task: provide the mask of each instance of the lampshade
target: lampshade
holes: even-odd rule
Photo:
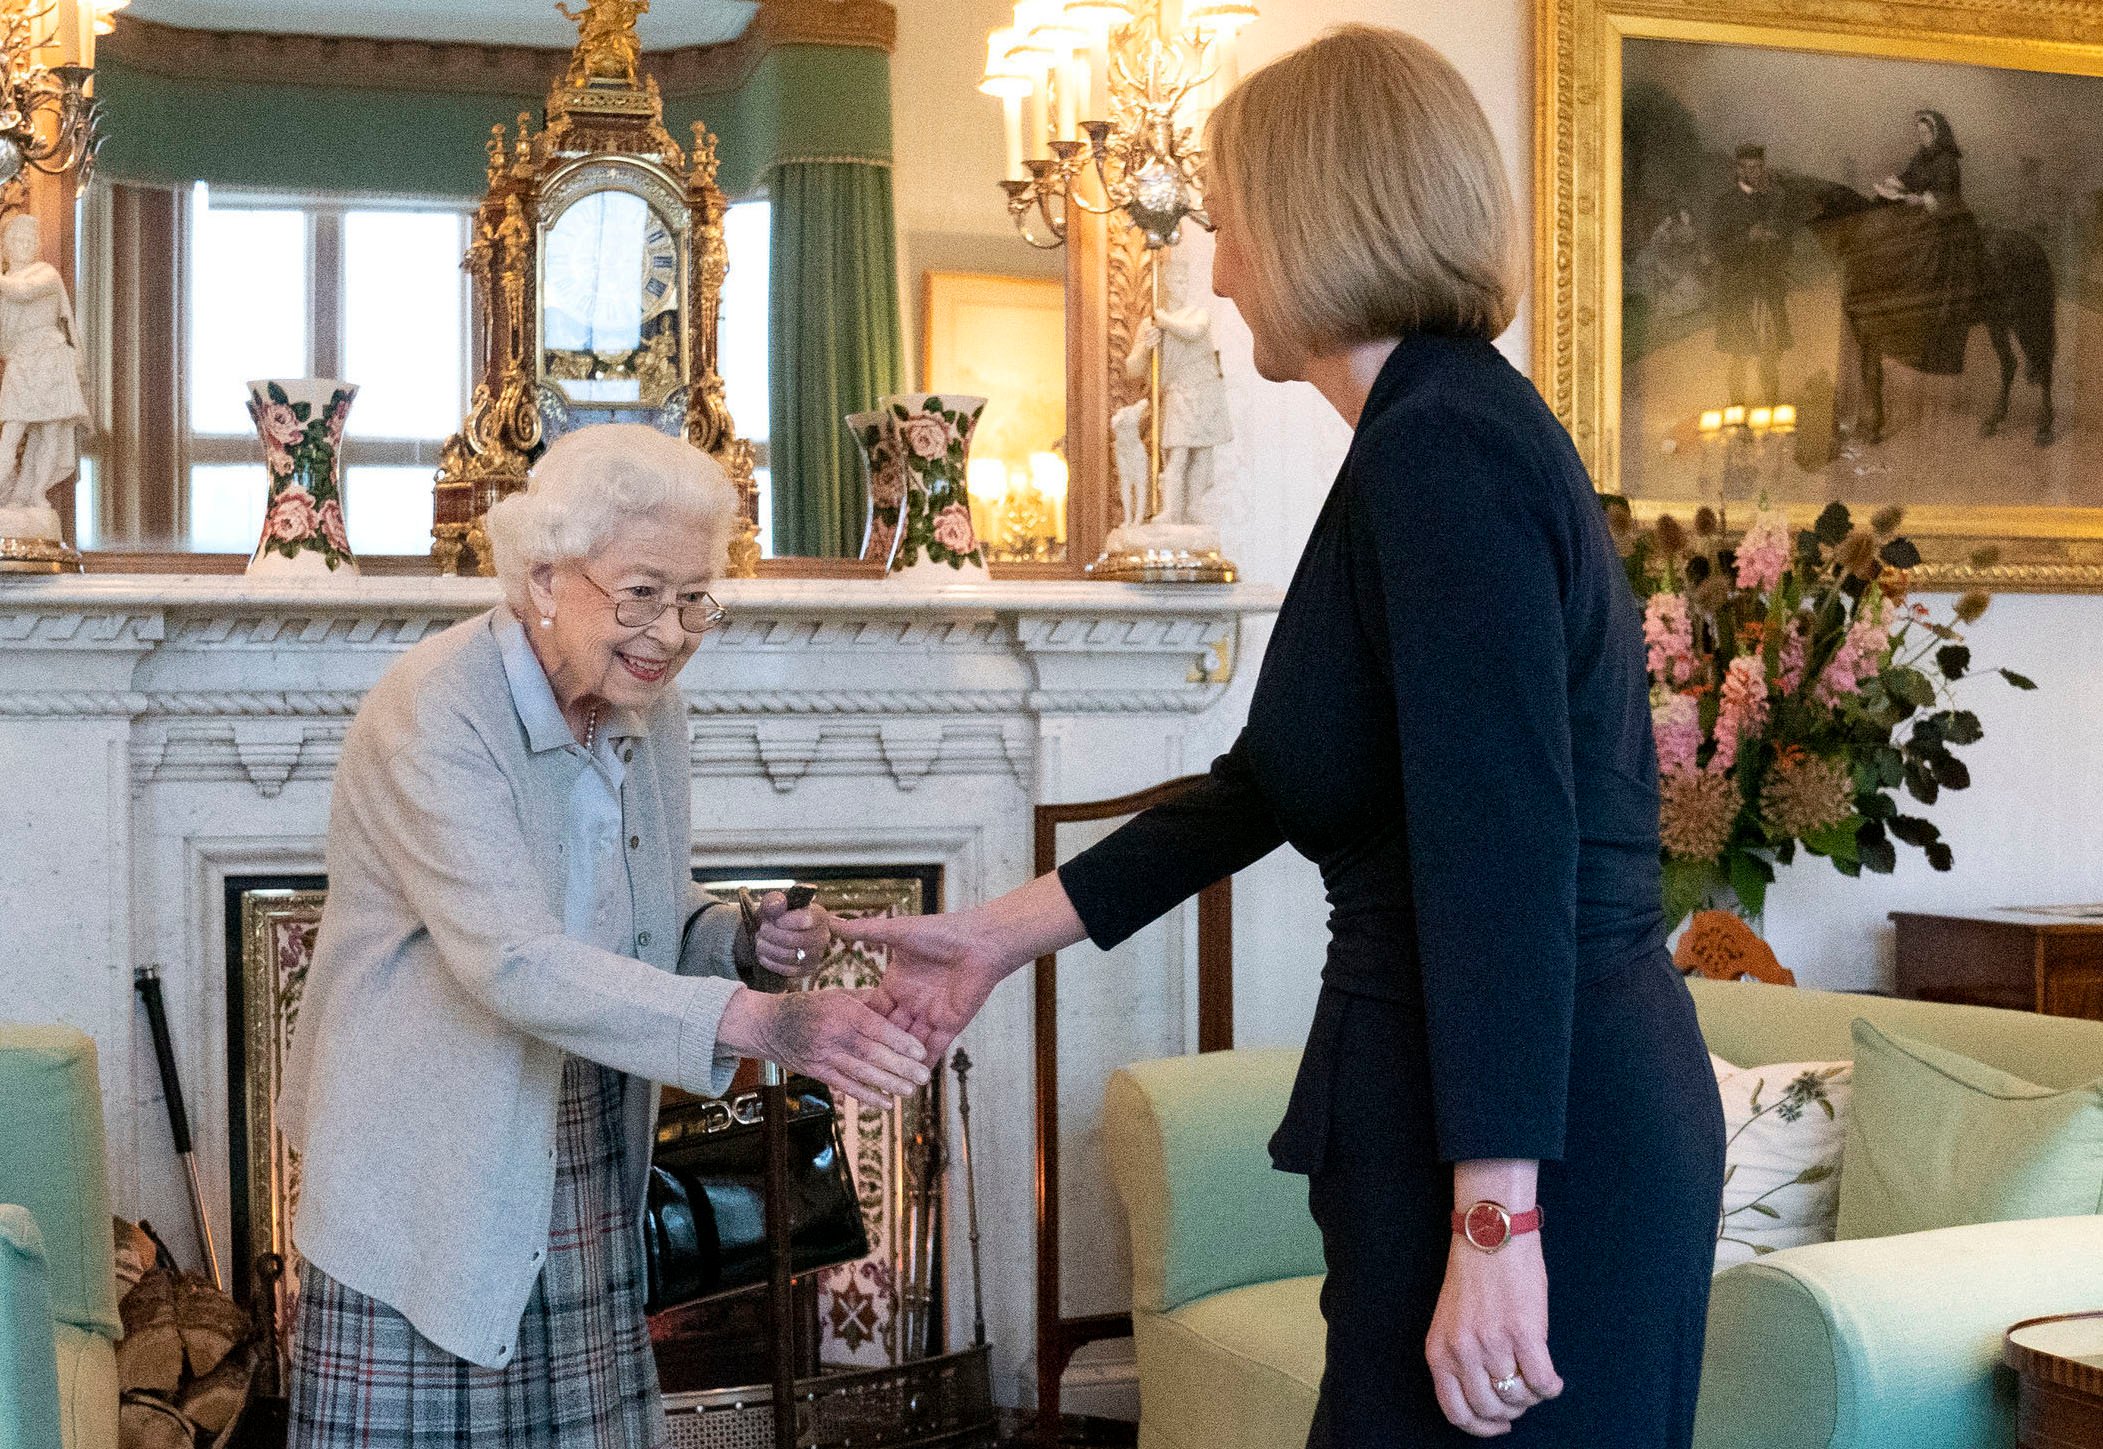
[[[1032,9],[1033,0],[1018,0],[1014,7],[1014,25],[996,33],[1009,35],[1010,43],[1007,55],[1011,68],[1026,76],[1039,75],[1050,67],[1055,57],[1050,43],[1034,34],[1035,15]]]
[[[1230,37],[1248,24],[1259,18],[1259,7],[1250,0],[1190,0],[1184,11],[1184,22],[1187,27],[1204,33]]]
[[[1132,0],[1066,0],[1064,11],[1067,21],[1096,35],[1103,35],[1130,23],[1133,18]]]
[[[1015,30],[1004,27],[992,32],[989,38],[985,73],[978,87],[985,95],[1027,97],[1034,91],[1030,72],[1015,56]]]
[[[1055,53],[1074,50],[1087,44],[1088,33],[1066,15],[1064,0],[1020,0],[1015,9],[1017,28],[1026,32],[1030,41]]]

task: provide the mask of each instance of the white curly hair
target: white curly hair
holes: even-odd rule
[[[485,520],[497,574],[507,600],[521,611],[528,607],[527,576],[538,566],[591,558],[623,525],[638,519],[698,523],[705,538],[702,562],[709,577],[720,575],[738,506],[736,491],[714,458],[687,443],[639,423],[594,424],[566,435],[549,447],[532,471],[527,489],[497,502]]]

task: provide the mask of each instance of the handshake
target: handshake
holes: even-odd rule
[[[999,979],[1028,957],[1006,961],[984,911],[935,916],[841,920],[816,901],[813,887],[797,886],[756,899],[741,892],[742,920],[735,949],[741,974],[754,989],[736,992],[724,1010],[717,1032],[721,1044],[745,1055],[766,1058],[862,1101],[885,1105],[924,1086],[952,1040],[973,1017]],[[878,988],[794,990],[793,983],[816,972],[834,938],[888,948],[891,959]]]

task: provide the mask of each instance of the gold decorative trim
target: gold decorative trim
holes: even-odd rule
[[[245,890],[240,897],[241,976],[243,996],[242,1046],[245,1094],[241,1104],[247,1167],[247,1183],[236,1185],[246,1196],[248,1238],[233,1248],[243,1258],[234,1264],[236,1281],[244,1281],[256,1255],[269,1250],[291,1260],[290,1234],[299,1191],[299,1159],[276,1130],[275,1103],[312,952],[312,933],[318,927],[327,892],[262,888]],[[283,1283],[278,1322],[288,1322],[290,1283]]]
[[[299,77],[300,83],[377,90],[530,96],[543,93],[568,63],[569,50],[511,45],[198,30],[118,14],[114,31],[99,42],[101,52],[131,69],[183,81],[250,82],[269,76]],[[745,32],[732,42],[648,52],[644,61],[666,92],[675,96],[731,90],[743,84],[768,52],[785,45],[824,45],[893,50],[897,15],[886,0],[763,0]]]
[[[1632,37],[1821,51],[2103,77],[2103,0],[1737,0],[1544,0],[1536,36],[1535,215],[1533,374],[1536,386],[1564,423],[1601,488],[1619,492],[1620,284],[1620,42]],[[2103,593],[2103,509],[1940,508],[1909,509],[1906,528],[1925,556],[1914,582],[1921,588],[1985,587],[2004,592]],[[1971,557],[1984,546],[2000,551],[1992,567],[1976,567]],[[1644,503],[1638,514],[1662,512],[1669,504]]]

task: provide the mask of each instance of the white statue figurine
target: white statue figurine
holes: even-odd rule
[[[60,521],[47,496],[78,467],[78,431],[88,420],[75,322],[59,271],[39,257],[39,229],[36,217],[21,213],[0,228],[0,252],[6,267],[0,274],[0,355],[6,362],[0,377],[0,536],[55,540],[61,538]]]
[[[1111,420],[1114,464],[1126,527],[1136,526],[1145,519],[1148,502],[1150,464],[1148,443],[1144,430],[1150,406],[1149,399],[1141,398],[1113,412]]]
[[[1185,525],[1205,522],[1199,515],[1215,480],[1215,449],[1233,439],[1224,382],[1207,309],[1190,301],[1188,263],[1179,251],[1167,259],[1169,302],[1142,328],[1125,363],[1127,375],[1135,379],[1146,376],[1150,355],[1158,351],[1160,362],[1160,439],[1161,459],[1159,510],[1149,523]],[[1127,523],[1138,520],[1128,512]]]

